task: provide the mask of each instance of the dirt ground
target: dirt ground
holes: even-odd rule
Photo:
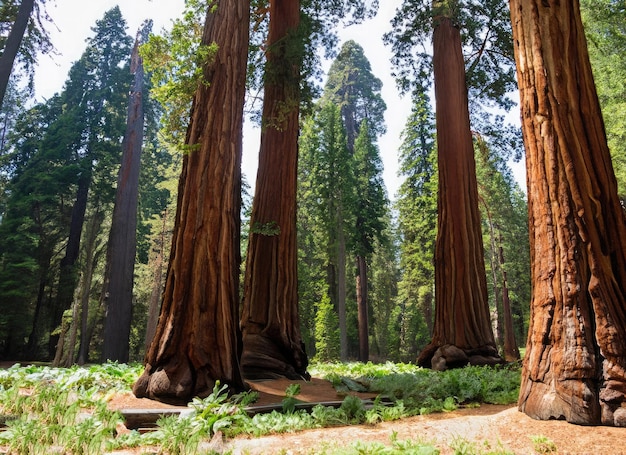
[[[462,409],[452,412],[415,417],[371,426],[365,425],[331,428],[255,438],[240,437],[232,440],[214,441],[212,447],[219,451],[253,455],[268,454],[312,454],[325,449],[349,446],[358,441],[389,444],[391,437],[395,434],[398,440],[419,440],[432,443],[441,450],[441,454],[454,454],[450,444],[461,439],[466,442],[474,443],[474,453],[486,453],[488,448],[492,450],[506,450],[519,454],[531,454],[538,453],[532,438],[536,435],[553,442],[558,454],[626,454],[626,429],[609,427],[586,427],[569,424],[563,421],[536,421],[517,411],[515,406],[484,405],[478,408]],[[287,385],[298,382],[301,386],[301,394],[296,398],[308,402],[339,401],[343,399],[327,381],[314,378],[310,382],[279,380],[250,383],[251,387],[259,392],[260,396],[255,406],[281,402]],[[145,399],[138,399],[130,395],[114,396],[108,405],[113,409],[135,408],[154,409],[169,407],[160,403]],[[362,394],[363,399],[372,395]]]

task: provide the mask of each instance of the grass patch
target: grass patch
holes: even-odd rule
[[[54,453],[83,454],[99,454],[107,451],[147,446],[151,452],[177,454],[195,453],[218,432],[228,438],[243,434],[253,436],[356,424],[374,424],[420,414],[451,410],[461,405],[474,405],[478,403],[515,403],[519,387],[519,369],[471,367],[443,372],[435,372],[407,364],[364,364],[360,363],[336,364],[315,364],[310,367],[311,375],[328,379],[340,390],[370,391],[378,395],[372,406],[365,407],[361,400],[348,394],[339,408],[316,406],[309,412],[295,407],[295,396],[300,392],[295,385],[286,390],[283,411],[249,416],[243,408],[257,398],[253,392],[229,398],[226,388],[217,384],[212,394],[203,399],[196,398],[189,404],[190,412],[183,417],[174,416],[160,419],[156,431],[142,434],[135,431],[119,435],[115,429],[123,422],[120,414],[107,409],[106,404],[113,394],[130,392],[132,385],[143,371],[143,366],[110,363],[91,367],[53,368],[44,366],[14,367],[0,371],[0,415],[4,417],[0,431],[0,452],[23,454]],[[433,446],[419,441],[401,441],[393,438],[387,446],[361,443],[337,453],[413,453],[422,454],[439,453]]]

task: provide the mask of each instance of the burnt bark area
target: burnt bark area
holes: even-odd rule
[[[300,95],[299,90],[301,57],[296,50],[301,44],[297,35],[300,18],[300,2],[292,0],[271,0],[270,5],[270,17],[263,111],[263,121],[256,186],[251,217],[251,225],[245,276],[243,308],[241,322],[243,337],[242,370],[247,379],[261,379],[283,377],[294,379],[309,378],[307,371],[308,359],[301,339],[298,310],[297,275],[296,206],[297,167]]]
[[[473,145],[470,127],[464,61],[462,53],[460,32],[453,24],[450,18],[441,16],[436,19],[433,37],[433,59],[435,82],[437,136],[439,174],[438,229],[435,252],[435,318],[431,343],[419,354],[417,361],[419,365],[440,370],[472,364],[479,365],[501,363],[491,328],[484,260]]]
[[[531,256],[531,277],[533,285],[529,333],[523,366],[519,409],[537,420],[563,419],[576,424],[626,426],[626,220],[619,199],[600,108],[593,80],[578,3],[552,0],[511,0],[511,11],[522,113],[522,124],[526,150]]]
[[[207,13],[202,42],[206,44],[217,43],[218,51],[214,61],[208,62],[205,72],[207,83],[200,83],[195,95],[186,141],[189,150],[184,156],[178,192],[177,211],[161,312],[155,336],[146,355],[146,368],[132,389],[136,395],[170,403],[187,403],[194,397],[207,397],[218,381],[229,386],[231,393],[247,389],[240,371],[241,336],[238,324],[240,249],[241,166],[243,110],[249,23],[249,2],[240,0],[222,0],[215,8],[211,7]]]

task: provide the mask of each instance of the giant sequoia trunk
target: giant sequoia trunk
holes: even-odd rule
[[[22,0],[18,11],[16,19],[9,33],[2,53],[0,56],[0,108],[2,107],[3,101],[5,95],[15,59],[18,53],[35,4],[35,0]]]
[[[594,85],[577,1],[537,0],[511,0],[511,9],[526,152],[532,277],[533,288],[530,327],[523,369],[519,403],[520,410],[537,419],[561,419],[580,424],[626,425],[626,221],[617,194],[617,189],[599,104]]]
[[[117,182],[116,196],[108,245],[105,281],[106,297],[106,313],[104,330],[103,359],[127,363],[129,359],[129,347],[136,248],[136,234],[139,181],[144,124],[143,95],[144,78],[143,61],[139,54],[139,41],[136,40],[131,59],[131,69],[134,73],[134,81],[130,96],[127,118],[127,125],[123,143],[122,159]]]
[[[297,273],[296,212],[297,149],[299,123],[299,93],[301,46],[297,34],[300,16],[299,0],[271,0],[270,5],[270,20],[264,93],[263,122],[256,187],[251,217],[251,226],[245,276],[244,300],[241,324],[243,335],[242,369],[247,379],[285,377],[294,379],[307,377],[308,360],[301,340],[298,312]]]
[[[239,367],[240,337],[238,323],[240,247],[241,163],[243,109],[249,26],[249,2],[245,0],[222,0],[208,11],[202,41],[206,44],[217,43],[218,49],[215,60],[207,64],[204,77],[210,84],[200,83],[196,92],[186,140],[190,150],[184,155],[170,261],[157,331],[146,357],[145,371],[133,388],[135,395],[173,403],[185,403],[197,396],[204,397],[211,393],[217,381],[230,386],[234,392],[245,388]]]
[[[435,21],[433,41],[434,52],[433,57],[435,84],[437,136],[439,177],[438,223],[435,257],[435,319],[432,342],[419,354],[418,363],[423,366],[442,369],[472,364],[491,364],[500,362],[491,328],[484,260],[473,145],[470,127],[464,61],[462,53],[460,33],[448,17],[438,17]]]

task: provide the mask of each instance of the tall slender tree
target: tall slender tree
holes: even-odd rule
[[[511,0],[511,11],[522,111],[522,122],[526,155],[528,185],[532,291],[530,327],[523,367],[519,403],[520,410],[537,419],[564,419],[572,423],[626,426],[626,219],[617,194],[617,188],[591,68],[577,0],[566,2],[554,0]]]
[[[263,126],[259,156],[259,166],[250,222],[250,233],[245,274],[243,307],[241,321],[243,336],[242,370],[247,378],[269,378],[276,377],[307,378],[308,359],[301,338],[298,310],[297,277],[296,196],[301,68],[304,46],[300,18],[300,0],[271,0],[269,6],[270,16],[262,118]]]
[[[130,95],[128,110],[126,131],[122,145],[121,163],[118,174],[116,196],[109,239],[104,287],[107,295],[107,306],[104,332],[103,359],[128,363],[135,260],[137,245],[137,213],[141,159],[144,131],[144,110],[143,106],[144,86],[144,76],[143,61],[138,51],[140,43],[146,39],[151,27],[151,22],[144,25],[137,35],[131,58],[131,71],[134,75],[134,80]]]
[[[375,142],[379,135],[385,133],[384,114],[386,106],[381,96],[382,82],[372,74],[371,66],[360,45],[351,40],[344,43],[339,53],[330,68],[322,102],[339,105],[343,127],[345,131],[347,151],[351,157],[349,161],[354,181],[357,186],[353,188],[334,187],[336,191],[352,191],[352,197],[345,196],[345,201],[352,200],[351,204],[344,207],[345,219],[355,221],[344,225],[342,235],[346,244],[342,248],[347,254],[351,249],[356,258],[356,289],[359,332],[359,359],[367,362],[368,352],[368,342],[367,291],[368,285],[367,262],[372,252],[373,240],[383,232],[382,218],[386,203],[385,189],[380,178],[382,167]],[[341,329],[342,349],[342,360],[347,358],[347,333]],[[340,320],[345,317],[345,303],[339,302]],[[367,127],[367,131],[361,132],[363,124]]]
[[[382,175],[383,168],[373,131],[369,126],[369,121],[365,118],[361,123],[358,135],[354,144],[353,169],[355,180],[355,190],[356,202],[353,208],[355,224],[352,237],[353,250],[356,257],[356,287],[359,340],[359,360],[366,363],[369,359],[369,325],[368,302],[369,278],[368,265],[374,252],[377,241],[384,241],[384,234],[386,215],[388,208],[388,201]]]
[[[233,391],[244,389],[239,360],[241,341],[237,323],[239,298],[241,174],[242,132],[249,25],[249,1],[223,0],[207,8],[201,49],[208,60],[204,62],[202,80],[197,83],[186,141],[187,147],[179,184],[177,209],[170,260],[159,322],[154,339],[147,353],[145,370],[133,387],[135,395],[172,403],[185,403],[195,396],[208,396],[218,381],[229,385]]]
[[[398,229],[401,240],[400,249],[400,264],[401,278],[398,284],[398,303],[391,333],[398,334],[395,342],[397,357],[405,361],[414,360],[421,349],[427,345],[432,336],[434,301],[434,251],[437,223],[437,160],[435,144],[435,119],[427,97],[423,90],[417,90],[412,94],[413,104],[411,112],[403,133],[403,140],[400,150],[400,175],[406,177],[399,189],[396,205],[398,213]]]
[[[105,13],[93,29],[95,35],[88,40],[88,45],[80,60],[73,65],[64,92],[67,107],[60,120],[58,128],[69,128],[73,133],[69,142],[61,142],[55,146],[65,147],[72,156],[76,170],[76,190],[65,253],[60,264],[59,281],[56,301],[51,310],[51,330],[59,326],[63,312],[71,306],[78,278],[77,262],[79,257],[81,238],[92,183],[101,175],[112,171],[113,163],[119,161],[119,138],[123,136],[126,100],[130,79],[123,67],[129,58],[132,41],[125,31],[126,23],[118,6]],[[53,357],[58,336],[52,336],[50,340],[50,352]],[[106,178],[99,190],[103,192],[111,192],[111,186]]]

